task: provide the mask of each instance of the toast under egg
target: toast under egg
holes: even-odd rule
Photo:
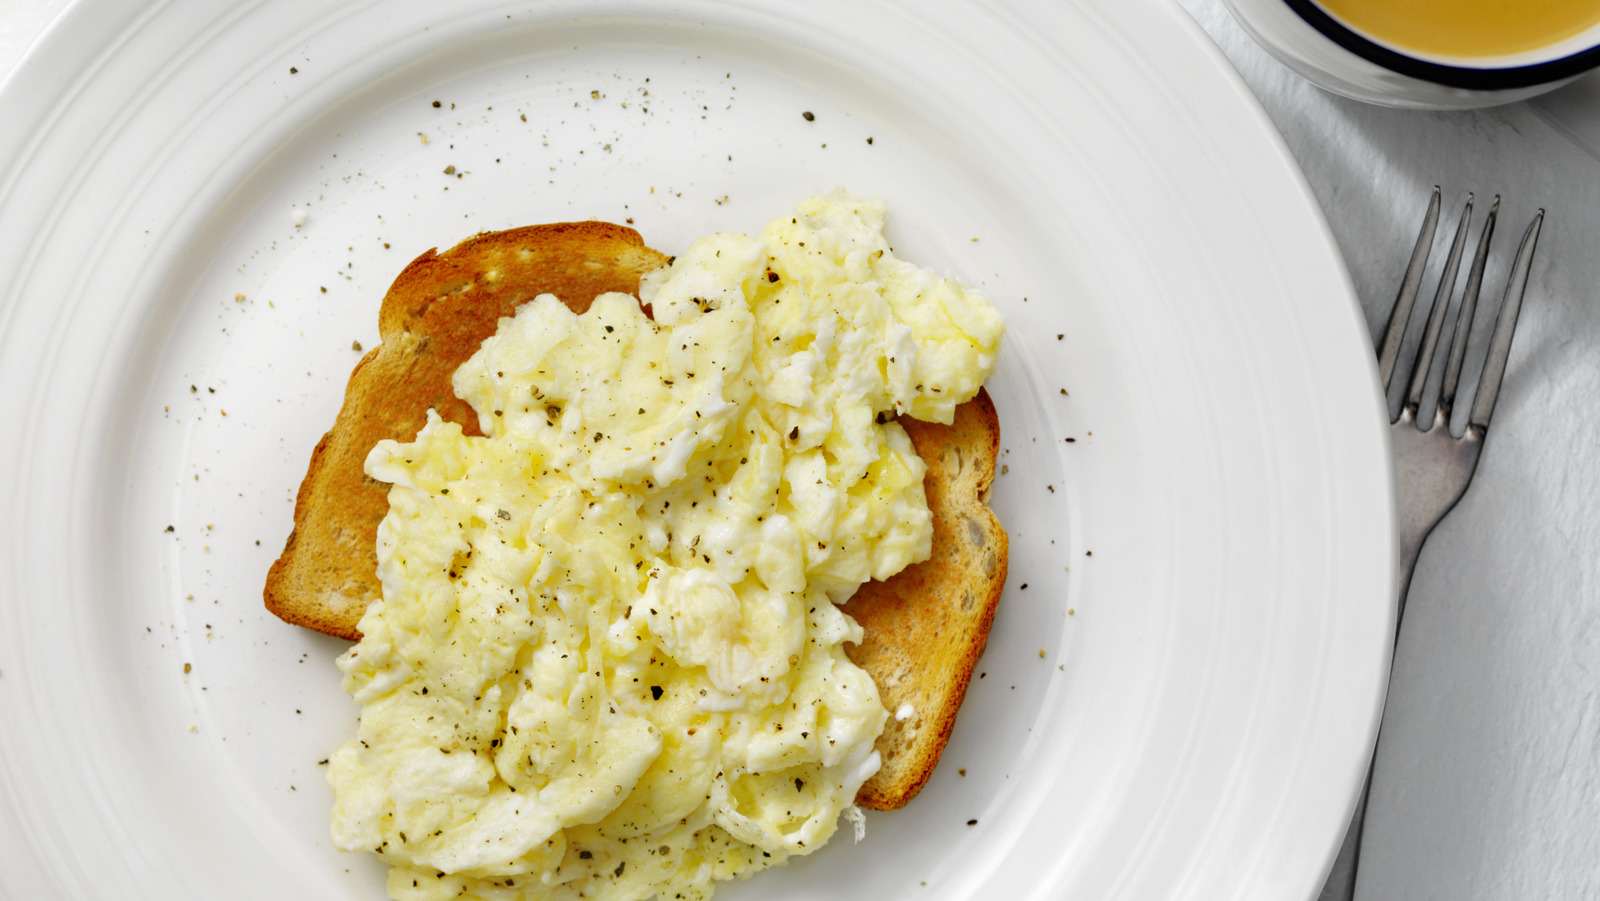
[[[358,624],[369,603],[383,595],[376,571],[376,532],[388,509],[388,485],[364,475],[367,453],[381,439],[412,440],[433,409],[471,435],[481,434],[474,411],[454,394],[450,377],[519,305],[548,292],[581,314],[599,294],[615,291],[637,295],[641,276],[668,263],[668,257],[646,246],[633,228],[591,221],[533,226],[477,235],[441,254],[430,250],[408,264],[388,290],[379,309],[380,343],[355,366],[333,428],[318,442],[296,499],[293,531],[268,574],[264,594],[266,607],[286,622],[350,640],[360,639]],[[999,436],[997,410],[983,392],[958,408],[951,426],[900,419],[927,468],[924,484],[933,519],[932,556],[883,582],[868,582],[844,608],[864,626],[865,639],[847,652],[875,681],[891,719],[876,744],[883,765],[856,796],[860,806],[882,810],[902,808],[925,784],[945,745],[976,661],[982,652],[1006,575],[1007,535],[984,501],[995,473]]]

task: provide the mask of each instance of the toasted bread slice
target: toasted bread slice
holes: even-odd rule
[[[480,434],[475,413],[452,392],[451,376],[520,304],[549,292],[581,314],[597,295],[614,290],[637,295],[639,278],[669,260],[645,245],[634,230],[597,221],[528,227],[476,236],[439,255],[430,250],[407,266],[388,291],[378,312],[381,343],[355,367],[334,427],[318,442],[297,498],[293,529],[282,554],[270,569],[264,593],[267,608],[287,622],[350,640],[360,639],[358,623],[368,604],[382,595],[376,572],[376,529],[388,510],[388,485],[364,476],[364,460],[379,439],[411,440],[425,423],[429,407],[473,436]],[[858,793],[857,803],[876,810],[900,808],[921,789],[943,749],[974,665],[984,646],[1006,572],[1007,536],[983,500],[994,475],[999,440],[997,413],[986,392],[957,408],[952,426],[900,419],[928,468],[924,483],[934,527],[932,557],[881,583],[869,582],[845,608],[865,627],[864,643],[846,652],[874,678],[891,715],[909,704],[914,713],[902,721],[892,716],[877,745],[884,766]]]
[[[883,582],[867,582],[843,608],[865,629],[862,644],[846,647],[846,654],[872,676],[891,715],[876,745],[882,760],[880,771],[863,785],[856,800],[863,807],[886,810],[902,808],[922,789],[944,749],[975,665],[984,648],[1007,573],[1008,536],[985,501],[995,473],[1000,438],[997,413],[986,391],[975,398],[957,407],[953,424],[946,426],[904,418],[899,419],[926,465],[925,490],[933,518],[932,556]]]
[[[388,510],[388,485],[364,476],[364,460],[379,439],[412,440],[425,423],[428,408],[462,427],[467,435],[480,435],[475,412],[453,393],[451,375],[495,332],[500,318],[512,316],[518,306],[543,293],[553,293],[579,314],[600,294],[615,291],[637,295],[640,276],[667,263],[665,256],[645,246],[637,232],[625,227],[593,221],[534,226],[478,235],[439,255],[431,249],[407,265],[387,292],[379,311],[380,344],[359,361],[348,382],[344,403],[332,427],[315,448],[295,503],[294,526],[283,552],[269,571],[264,593],[267,608],[287,622],[350,640],[359,640],[358,623],[369,603],[382,595],[376,571],[376,529]]]

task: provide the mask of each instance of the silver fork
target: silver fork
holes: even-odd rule
[[[1466,491],[1475,470],[1502,383],[1544,213],[1540,208],[1524,234],[1511,267],[1500,311],[1464,431],[1459,437],[1450,433],[1450,423],[1499,204],[1497,196],[1487,215],[1462,295],[1437,405],[1430,415],[1418,415],[1457,278],[1472,214],[1473,198],[1469,195],[1452,241],[1400,409],[1392,415],[1391,442],[1395,460],[1401,557],[1399,570],[1397,620],[1403,613],[1413,570],[1425,540]],[[1420,288],[1439,219],[1441,194],[1436,186],[1378,352],[1380,375],[1387,393],[1393,382],[1401,347]],[[1319,901],[1350,901],[1354,895],[1361,839],[1371,779],[1370,769],[1349,829]]]

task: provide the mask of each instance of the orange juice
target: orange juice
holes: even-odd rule
[[[1600,23],[1600,0],[1315,0],[1324,9],[1347,26],[1381,42],[1424,54],[1455,57],[1492,57],[1532,51],[1558,43]]]

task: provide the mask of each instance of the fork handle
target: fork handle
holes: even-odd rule
[[[1358,861],[1365,814],[1371,785],[1371,767],[1369,766],[1346,836],[1339,850],[1327,880],[1317,901],[1350,901],[1354,898]]]
[[[1373,769],[1376,761],[1377,741],[1381,740],[1381,729],[1375,739],[1373,754],[1345,837],[1323,888],[1317,901],[1353,901],[1354,897],[1365,815],[1371,788]],[[1400,619],[1403,615],[1411,578],[1423,544],[1431,529],[1417,534],[1413,529],[1401,537],[1396,633],[1396,643]]]
[[[1399,561],[1395,643],[1398,648],[1400,622],[1404,615],[1409,588],[1422,546],[1432,531],[1432,526],[1417,533],[1401,536]]]

